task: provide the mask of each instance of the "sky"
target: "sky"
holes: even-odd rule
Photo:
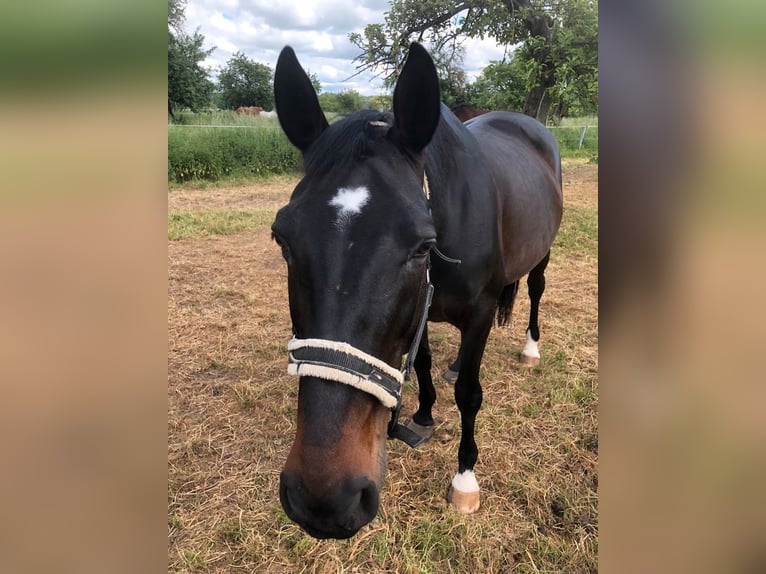
[[[351,88],[364,95],[385,94],[381,79],[367,73],[348,79],[357,71],[352,61],[360,50],[347,39],[350,32],[362,32],[367,24],[384,22],[384,13],[389,7],[389,0],[187,0],[185,30],[190,33],[198,29],[205,38],[205,48],[215,48],[214,52],[202,63],[216,75],[216,70],[221,68],[235,52],[240,51],[252,60],[266,64],[274,69],[279,52],[287,44],[293,47],[303,68],[316,75],[324,91],[329,93]],[[471,82],[490,61],[502,59],[505,51],[491,39],[467,41],[463,67]]]

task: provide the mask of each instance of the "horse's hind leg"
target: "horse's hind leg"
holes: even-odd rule
[[[520,357],[520,363],[531,366],[537,365],[540,360],[540,355],[538,347],[538,343],[540,336],[538,322],[539,303],[545,289],[545,277],[544,273],[549,261],[550,250],[545,256],[530,272],[527,279],[528,291],[530,299],[530,315],[528,328],[526,332],[526,343]]]
[[[419,391],[419,407],[412,417],[408,427],[426,440],[430,438],[433,432],[434,422],[432,415],[432,407],[436,399],[436,394],[431,375],[432,358],[428,338],[428,327],[426,323],[421,339],[417,354],[414,363],[414,367],[417,378]]]

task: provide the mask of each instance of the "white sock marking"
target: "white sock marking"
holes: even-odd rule
[[[532,338],[529,328],[526,333],[526,343],[524,348],[522,352],[522,355],[536,358],[540,358],[540,355],[537,342]]]
[[[370,195],[368,188],[363,186],[352,188],[348,188],[342,187],[338,189],[338,193],[329,201],[329,205],[336,207],[338,209],[338,213],[335,224],[342,228],[350,221],[352,217],[359,214],[364,206],[368,203]]]
[[[457,473],[452,480],[452,485],[454,489],[464,493],[477,492],[480,490],[478,483],[472,470],[467,470],[462,473]]]

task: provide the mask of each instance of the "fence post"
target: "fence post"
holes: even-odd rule
[[[578,149],[581,149],[586,133],[588,126],[589,125],[585,125],[582,129],[578,145]]]

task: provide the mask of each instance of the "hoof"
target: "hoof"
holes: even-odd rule
[[[468,492],[463,492],[456,489],[451,485],[448,490],[447,499],[459,512],[466,514],[474,513],[480,506],[480,491]]]
[[[444,380],[451,384],[455,384],[457,380],[458,376],[458,372],[448,369],[443,375]]]
[[[434,429],[434,425],[426,426],[420,425],[412,420],[410,420],[405,426],[422,438],[421,444],[427,441],[432,437]]]
[[[533,367],[539,364],[541,358],[527,355],[521,354],[519,360],[522,365],[530,367]]]

